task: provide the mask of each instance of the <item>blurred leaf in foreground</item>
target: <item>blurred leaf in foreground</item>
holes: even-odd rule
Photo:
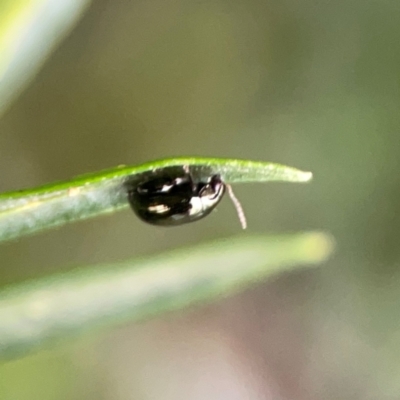
[[[2,0],[0,4],[0,116],[30,81],[45,61],[48,55],[69,32],[83,12],[89,3],[89,0]]]
[[[58,339],[101,326],[112,326],[122,321],[133,321],[169,311],[183,308],[193,304],[201,304],[242,290],[250,284],[279,273],[323,262],[332,251],[332,239],[323,233],[305,233],[293,235],[273,236],[244,236],[225,239],[192,248],[187,248],[148,258],[83,269],[56,276],[48,277],[7,288],[0,292],[0,356],[4,358],[22,356],[30,350]]]

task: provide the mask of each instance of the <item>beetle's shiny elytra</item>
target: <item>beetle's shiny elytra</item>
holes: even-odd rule
[[[198,178],[191,174],[188,168],[180,167],[167,168],[156,171],[139,182],[127,185],[128,195],[128,199],[131,207],[138,217],[145,222],[156,225],[167,226],[174,226],[195,221],[200,219],[210,214],[215,207],[221,200],[225,191],[225,185],[222,181],[219,175],[212,175],[206,179]]]

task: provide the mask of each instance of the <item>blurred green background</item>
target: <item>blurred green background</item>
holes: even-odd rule
[[[0,98],[0,192],[26,188],[122,164],[135,164],[161,157],[189,155],[246,158],[278,162],[314,172],[314,182],[309,185],[268,184],[239,186],[234,189],[245,207],[250,232],[286,232],[316,229],[332,232],[338,244],[335,257],[323,269],[286,275],[213,305],[173,314],[98,336],[76,340],[0,366],[0,396],[1,400],[104,399],[305,399],[400,399],[400,282],[399,267],[400,203],[399,147],[400,111],[400,5],[398,1],[345,0],[332,2],[287,0],[207,1],[156,0],[152,1],[98,0],[89,4],[75,0],[75,9],[46,19],[58,23],[32,46],[42,58],[36,75],[19,97]],[[0,247],[0,281],[1,285],[85,265],[118,260],[239,233],[240,227],[232,206],[226,199],[212,216],[197,223],[169,230],[144,225],[127,210],[112,216],[91,220],[6,244]],[[7,9],[12,1],[0,1],[0,33],[5,31]],[[28,51],[19,63],[29,67],[35,57]],[[29,38],[46,25],[30,25]],[[62,25],[65,32],[55,40],[55,30]],[[46,53],[45,46],[54,39],[53,52]],[[20,1],[21,8],[30,6],[33,1]]]

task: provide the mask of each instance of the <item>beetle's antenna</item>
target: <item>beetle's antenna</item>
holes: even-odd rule
[[[228,193],[236,209],[240,223],[241,223],[242,229],[246,229],[247,227],[247,223],[243,208],[240,202],[233,192],[231,185],[227,184],[224,185],[228,188]]]

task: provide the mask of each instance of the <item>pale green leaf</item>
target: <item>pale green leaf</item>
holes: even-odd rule
[[[191,248],[186,248],[147,258],[88,268],[17,285],[0,291],[0,357],[11,357],[24,355],[27,351],[80,332],[87,331],[102,326],[112,326],[123,321],[133,321],[198,303],[202,304],[231,294],[245,288],[252,283],[264,280],[279,273],[323,262],[332,251],[332,240],[322,233],[305,233],[292,235],[274,236],[243,236],[228,238]]]

